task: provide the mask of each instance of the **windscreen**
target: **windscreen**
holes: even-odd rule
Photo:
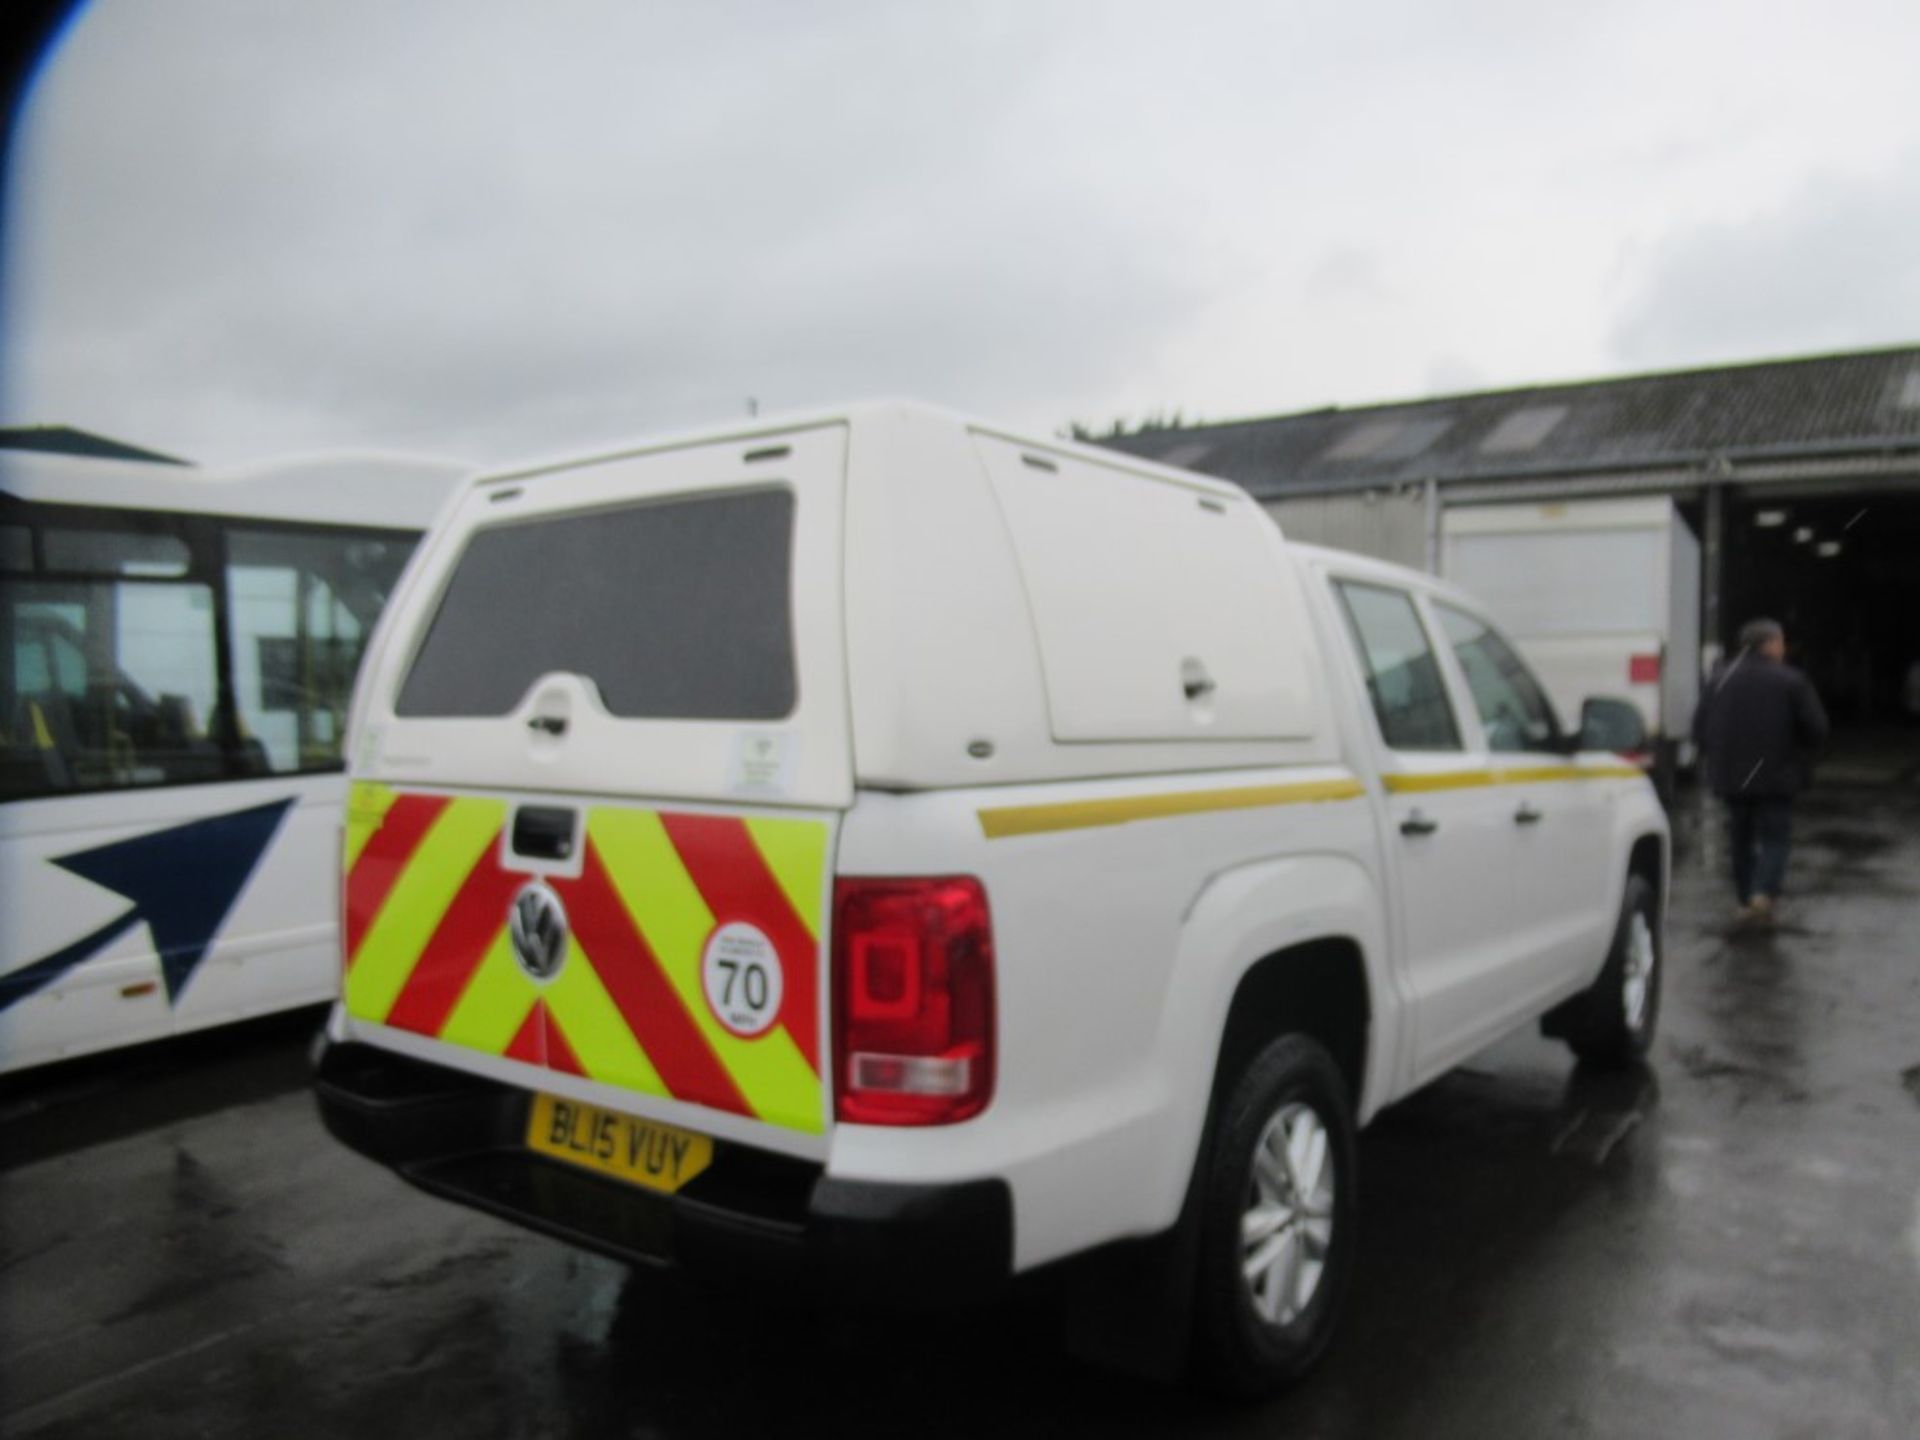
[[[518,708],[535,680],[550,672],[570,672],[593,680],[609,713],[622,718],[767,721],[789,716],[797,699],[789,587],[795,500],[789,490],[772,489],[658,501],[482,528],[471,536],[395,705],[401,717],[503,716]]]

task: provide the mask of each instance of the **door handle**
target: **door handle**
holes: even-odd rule
[[[1527,825],[1538,823],[1543,817],[1543,812],[1535,808],[1529,803],[1523,802],[1514,815],[1514,819],[1517,824]]]
[[[558,807],[522,806],[515,815],[511,832],[511,847],[514,855],[540,860],[565,861],[573,854],[576,819],[574,810]]]
[[[1414,809],[1400,825],[1401,833],[1412,836],[1428,835],[1434,833],[1439,827],[1438,822],[1425,816],[1419,809]]]

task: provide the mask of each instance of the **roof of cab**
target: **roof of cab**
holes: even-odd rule
[[[1484,610],[1484,605],[1469,592],[1430,573],[1356,552],[1289,540],[1286,546],[1298,561],[1319,568],[1329,569],[1348,576],[1409,589],[1422,589],[1439,597],[1458,602],[1464,607],[1476,611]]]

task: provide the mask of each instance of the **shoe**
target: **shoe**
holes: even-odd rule
[[[1774,904],[1771,896],[1764,895],[1754,895],[1747,908],[1751,918],[1751,922],[1756,928],[1771,929],[1775,923]]]

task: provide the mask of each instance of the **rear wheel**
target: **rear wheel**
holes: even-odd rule
[[[1609,1068],[1621,1068],[1644,1059],[1651,1046],[1658,1022],[1663,962],[1657,899],[1653,886],[1643,875],[1628,876],[1620,917],[1606,963],[1595,985],[1557,1012],[1550,1030],[1563,1037],[1581,1060]]]
[[[1290,1382],[1306,1371],[1326,1349],[1348,1287],[1354,1238],[1356,1162],[1354,1123],[1343,1080],[1325,1048],[1303,1036],[1287,1036],[1270,1044],[1248,1065],[1218,1109],[1210,1138],[1202,1195],[1196,1338],[1199,1375],[1216,1388],[1239,1395],[1256,1395]]]

